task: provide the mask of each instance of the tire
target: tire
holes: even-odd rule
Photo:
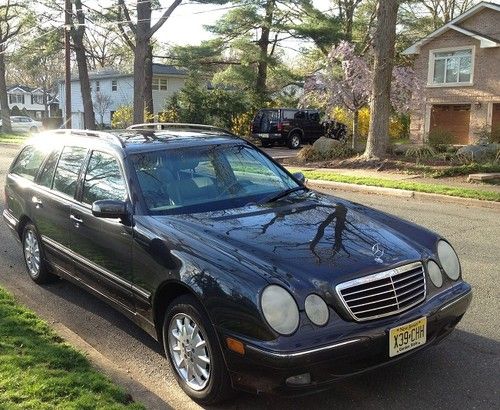
[[[301,137],[300,133],[296,132],[293,132],[289,137],[287,143],[288,147],[291,149],[297,149],[300,147],[301,143]]]
[[[261,146],[264,147],[268,147],[272,146],[272,143],[269,141],[265,140],[261,140]]]
[[[47,265],[44,259],[44,255],[42,243],[36,227],[32,223],[28,223],[24,228],[22,238],[23,252],[27,273],[34,282],[38,284],[43,284],[50,283],[57,279],[58,277],[49,272]]]
[[[233,393],[229,376],[214,328],[199,302],[192,295],[183,295],[174,300],[167,309],[162,329],[163,345],[166,354],[178,383],[185,393],[193,400],[204,405],[219,403],[229,398]],[[195,377],[193,370],[197,373]],[[184,367],[186,362],[188,367]]]
[[[34,133],[38,132],[38,128],[33,126],[33,127],[30,128],[30,133]]]

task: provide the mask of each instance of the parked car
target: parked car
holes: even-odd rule
[[[11,127],[13,132],[23,133],[30,132],[32,133],[41,131],[43,127],[42,122],[36,121],[31,118],[27,116],[10,116],[11,123]],[[0,118],[0,129],[2,126],[2,121]]]
[[[463,280],[459,260],[451,245],[442,236],[391,215],[343,199],[307,189],[302,174],[291,174],[252,144],[229,134],[179,125],[167,130],[125,130],[116,134],[88,131],[51,131],[29,140],[14,160],[6,178],[4,219],[22,246],[28,274],[39,285],[61,277],[70,280],[111,304],[160,342],[182,389],[196,401],[206,404],[221,401],[235,389],[296,395],[320,389],[342,378],[389,364],[436,344],[449,335],[465,313],[471,300],[471,287]]]
[[[264,147],[270,146],[275,142],[287,144],[290,149],[297,149],[302,143],[314,141],[320,137],[326,135],[332,138],[341,139],[345,138],[347,128],[342,123],[321,122],[319,110],[304,110],[288,108],[279,108],[277,109],[262,109],[257,112],[252,122],[252,134],[254,138],[258,138]]]

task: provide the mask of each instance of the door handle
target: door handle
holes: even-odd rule
[[[72,214],[70,214],[70,220],[73,221],[76,227],[79,227],[80,224],[83,224],[83,219],[79,218]]]
[[[42,201],[35,196],[33,196],[31,200],[33,204],[34,204],[37,209],[42,207],[43,205]]]

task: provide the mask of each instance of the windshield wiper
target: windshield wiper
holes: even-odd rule
[[[302,190],[308,190],[308,188],[304,186],[299,186],[291,188],[282,191],[276,194],[266,197],[262,200],[257,203],[261,204],[274,202],[294,192],[296,192]]]

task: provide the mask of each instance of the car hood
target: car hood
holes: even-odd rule
[[[412,261],[421,260],[424,248],[400,230],[364,213],[365,207],[322,194],[310,193],[266,205],[250,205],[242,208],[204,213],[185,215],[155,216],[156,220],[169,225],[193,238],[211,246],[214,250],[214,255],[218,260],[229,255],[228,263],[238,262],[254,266],[256,272],[264,276],[271,282],[280,282],[292,289],[302,289],[306,281],[312,287],[329,293],[335,284]],[[396,222],[400,221],[405,227],[406,221],[393,218]],[[370,210],[372,214],[378,211]]]

